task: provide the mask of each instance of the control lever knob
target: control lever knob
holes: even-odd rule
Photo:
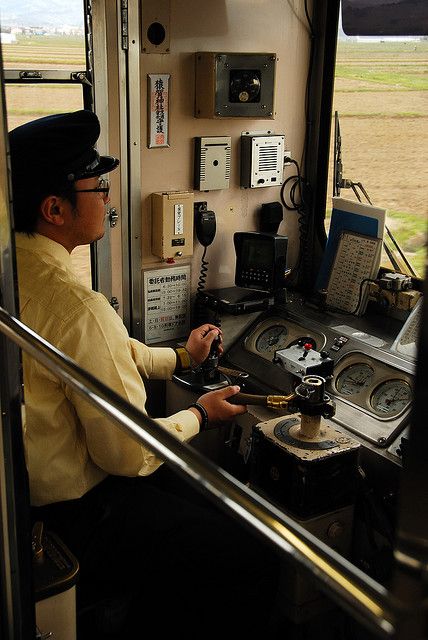
[[[219,346],[221,342],[221,337],[219,334],[213,341],[211,345],[210,351],[208,356],[201,366],[205,380],[208,381],[213,382],[217,380],[219,376],[218,370],[219,356]]]

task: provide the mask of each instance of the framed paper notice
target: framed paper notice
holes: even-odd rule
[[[145,321],[144,342],[148,345],[188,336],[190,325],[190,265],[176,266],[145,271],[143,283],[144,289]]]
[[[169,94],[170,74],[148,74],[148,148],[169,147]]]

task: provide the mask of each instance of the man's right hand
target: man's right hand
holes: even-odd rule
[[[240,390],[239,386],[234,385],[209,392],[199,397],[197,402],[202,405],[207,411],[209,423],[226,422],[232,421],[235,416],[245,413],[247,409],[246,405],[234,404],[229,403],[227,399],[237,394]]]

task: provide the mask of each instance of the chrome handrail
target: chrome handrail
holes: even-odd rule
[[[414,613],[409,606],[306,530],[284,513],[200,454],[189,445],[179,441],[155,421],[131,405],[115,392],[92,375],[79,367],[76,363],[6,311],[0,306],[0,331],[27,353],[64,381],[115,422],[117,426],[137,441],[150,449],[226,510],[232,513],[275,545],[276,549],[311,574],[321,589],[364,624],[384,637],[395,637],[399,619]]]

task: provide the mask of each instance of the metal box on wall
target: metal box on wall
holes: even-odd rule
[[[193,204],[194,196],[193,192],[160,192],[152,194],[152,253],[164,260],[185,257],[193,255]]]
[[[197,52],[195,58],[196,85],[195,90],[195,118],[221,118],[242,117],[256,119],[274,119],[274,96],[275,74],[277,57],[275,53],[237,53]]]
[[[285,135],[259,135],[243,134],[241,137],[241,186],[245,188],[254,188],[278,186],[283,183],[284,149],[285,141]]]
[[[231,136],[211,136],[209,137],[195,137],[194,178],[194,188],[201,191],[228,189],[230,181],[231,159]]]

